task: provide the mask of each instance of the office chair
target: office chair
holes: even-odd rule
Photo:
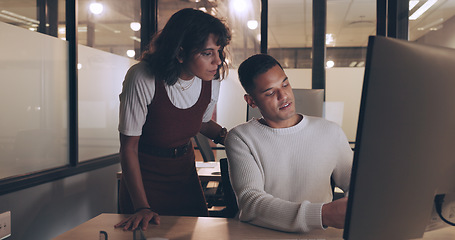
[[[226,207],[223,211],[223,216],[227,218],[231,218],[235,217],[238,211],[238,207],[236,197],[231,184],[229,174],[228,163],[227,158],[223,158],[221,159],[220,160],[220,166],[222,182],[222,187],[224,200]]]
[[[219,182],[217,187],[208,187],[208,182],[200,182],[206,199],[208,209],[216,206],[223,205],[222,201],[223,198],[221,186]],[[194,139],[202,157],[204,162],[215,162],[215,157],[211,146],[210,145],[211,140],[206,137],[199,132],[194,138]],[[219,213],[216,211],[209,211],[210,216],[219,216]]]
[[[210,144],[210,140],[206,137],[200,133],[198,133],[194,138],[194,139],[201,154],[204,162],[213,162],[215,161],[215,157],[211,147]]]

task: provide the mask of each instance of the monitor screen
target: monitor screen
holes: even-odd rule
[[[359,117],[344,234],[344,239],[401,239],[420,238],[431,221],[434,208],[434,199],[437,194],[453,195],[455,191],[455,49],[451,49],[421,45],[407,41],[377,36],[372,36],[369,41]],[[454,203],[446,202],[445,205]]]

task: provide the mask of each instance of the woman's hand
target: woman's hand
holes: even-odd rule
[[[132,231],[136,229],[140,226],[144,232],[147,228],[149,223],[151,222],[158,225],[160,224],[160,216],[156,213],[149,209],[142,209],[131,216],[123,220],[119,223],[114,226],[116,228],[124,227],[123,228],[124,231],[130,230]]]

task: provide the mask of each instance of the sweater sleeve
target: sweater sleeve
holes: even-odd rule
[[[338,127],[338,131],[333,131],[337,134],[334,137],[335,140],[339,142],[335,145],[339,147],[337,157],[338,155],[337,163],[332,176],[335,182],[336,186],[342,189],[346,193],[348,193],[349,189],[353,158],[353,152],[350,146],[347,138],[342,129]]]
[[[232,186],[237,198],[240,213],[239,218],[241,221],[248,222],[252,224],[277,230],[291,232],[307,232],[315,228],[322,229],[321,212],[323,203],[311,203],[307,201],[301,202],[291,202],[273,196],[264,191],[264,186],[265,178],[260,161],[256,161],[254,154],[254,150],[250,149],[243,139],[233,129],[228,135],[226,142],[226,151],[229,163],[229,169]]]

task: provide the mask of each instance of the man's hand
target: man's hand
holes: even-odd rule
[[[341,229],[344,228],[345,218],[348,198],[344,196],[344,198],[339,199],[330,203],[324,204],[322,207],[322,223],[324,226],[328,226]]]

